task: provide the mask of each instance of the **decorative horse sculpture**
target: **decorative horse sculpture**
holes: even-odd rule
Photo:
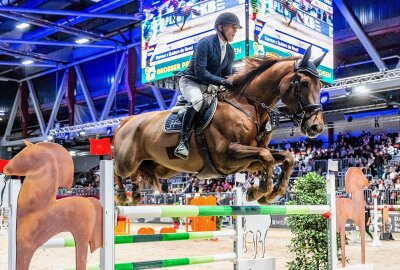
[[[291,154],[286,151],[271,150],[267,148],[271,137],[271,132],[283,114],[301,127],[301,132],[310,137],[315,137],[323,130],[324,122],[319,97],[321,85],[317,69],[326,54],[310,62],[311,48],[309,46],[303,58],[280,59],[271,57],[247,59],[245,68],[231,77],[235,86],[233,90],[218,93],[218,104],[214,117],[204,130],[204,135],[211,160],[218,173],[211,177],[217,177],[243,171],[265,171],[264,176],[259,186],[252,187],[247,193],[247,200],[257,200],[261,204],[268,204],[278,196],[285,193],[294,160]],[[134,186],[132,194],[134,202],[138,202],[140,198],[139,188],[141,180],[146,180],[155,188],[160,189],[158,178],[169,178],[181,172],[197,173],[202,170],[205,164],[194,136],[189,139],[190,155],[188,160],[174,159],[169,150],[175,148],[179,140],[179,134],[163,133],[163,123],[170,111],[158,111],[131,116],[124,120],[115,134],[113,141],[116,179],[120,194],[120,201],[127,200],[121,178],[130,177]],[[273,167],[275,163],[282,163],[282,172],[274,188],[272,183]],[[287,107],[289,113],[283,113],[274,108],[280,99]]]
[[[102,246],[102,208],[98,200],[94,198],[73,197],[56,200],[58,187],[70,188],[72,184],[74,168],[72,159],[68,152],[61,146],[57,144],[45,142],[34,145],[25,141],[26,147],[9,162],[3,170],[6,175],[26,176],[19,194],[17,205],[16,262],[16,270],[28,270],[33,255],[37,249],[53,236],[61,232],[71,232],[75,240],[76,246],[76,270],[85,270],[89,242],[91,252]]]
[[[368,187],[368,181],[361,169],[354,167],[350,167],[345,174],[345,191],[350,194],[352,198],[336,198],[336,212],[337,216],[336,223],[336,229],[339,234],[340,232],[341,241],[342,267],[344,268],[346,263],[345,246],[346,242],[345,235],[345,226],[348,219],[353,220],[360,230],[361,246],[361,263],[365,265],[365,217],[364,188]]]

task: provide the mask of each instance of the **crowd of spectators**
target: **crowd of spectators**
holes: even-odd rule
[[[328,159],[334,159],[341,160],[341,169],[345,170],[349,167],[353,166],[362,168],[370,180],[370,189],[390,190],[386,197],[397,197],[397,189],[400,195],[400,181],[399,177],[400,169],[398,160],[392,161],[393,157],[399,154],[400,137],[400,133],[386,133],[382,132],[373,134],[369,131],[362,131],[359,136],[352,136],[348,133],[343,133],[339,132],[332,144],[325,145],[319,140],[315,140],[307,139],[303,141],[291,142],[286,141],[279,143],[270,145],[270,149],[285,150],[291,153],[295,159],[295,164],[292,173],[292,178],[303,175],[309,172],[314,171],[322,175],[326,170],[322,165]],[[235,184],[234,176],[230,175],[223,180],[219,179],[200,180],[193,175],[189,175],[188,180],[183,188],[178,190],[169,185],[170,181],[162,181],[162,190],[166,193],[185,193],[218,194],[226,192],[231,192]],[[99,171],[97,167],[90,170],[76,180],[74,187],[89,190],[98,189],[99,185]],[[250,183],[259,176],[255,174],[248,174],[246,177]],[[275,177],[280,174],[281,168],[277,165],[274,169]],[[130,181],[126,181],[126,186],[129,191]],[[292,182],[287,189],[290,191]]]

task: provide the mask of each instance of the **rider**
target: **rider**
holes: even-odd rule
[[[233,71],[234,51],[232,47],[229,43],[233,40],[238,29],[243,29],[238,18],[234,13],[226,12],[219,15],[215,21],[214,28],[217,33],[200,39],[194,50],[192,58],[186,70],[181,73],[182,77],[179,81],[180,90],[182,94],[192,105],[188,107],[183,118],[181,139],[174,152],[176,156],[183,159],[187,159],[189,154],[188,143],[193,126],[196,113],[202,108],[203,98],[202,94],[207,90],[209,85],[223,86],[229,89],[233,85],[232,81],[225,79],[225,77],[231,75]]]

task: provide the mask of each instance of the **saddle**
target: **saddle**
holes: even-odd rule
[[[196,141],[203,159],[204,163],[203,167],[196,175],[199,179],[222,178],[226,176],[217,170],[213,164],[203,130],[209,125],[216,111],[218,101],[216,91],[212,90],[212,94],[204,93],[203,98],[203,104],[195,121],[193,130],[194,130]],[[181,133],[182,121],[186,108],[192,104],[183,98],[183,96],[179,96],[176,105],[171,109],[171,113],[166,118],[163,125],[163,131],[166,133]],[[168,155],[170,158],[174,158],[173,153]]]
[[[186,110],[188,106],[192,105],[181,95],[180,95],[175,106],[171,108],[171,112],[166,118],[163,125],[163,131],[166,133],[180,133],[182,128],[182,120]],[[217,107],[218,102],[216,96],[208,94],[204,94],[203,104],[199,112],[196,120],[194,124],[194,129],[201,127],[202,130],[207,127],[214,115]]]

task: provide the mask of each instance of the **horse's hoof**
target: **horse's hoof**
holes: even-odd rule
[[[258,198],[256,198],[254,190],[250,190],[250,188],[246,193],[246,200],[250,202],[250,201],[254,201]]]
[[[119,193],[117,197],[119,202],[120,203],[122,204],[126,202],[127,201],[127,197],[125,192],[123,193]]]
[[[263,205],[269,205],[270,203],[266,197],[267,196],[264,196],[260,198],[256,201],[260,204]]]

